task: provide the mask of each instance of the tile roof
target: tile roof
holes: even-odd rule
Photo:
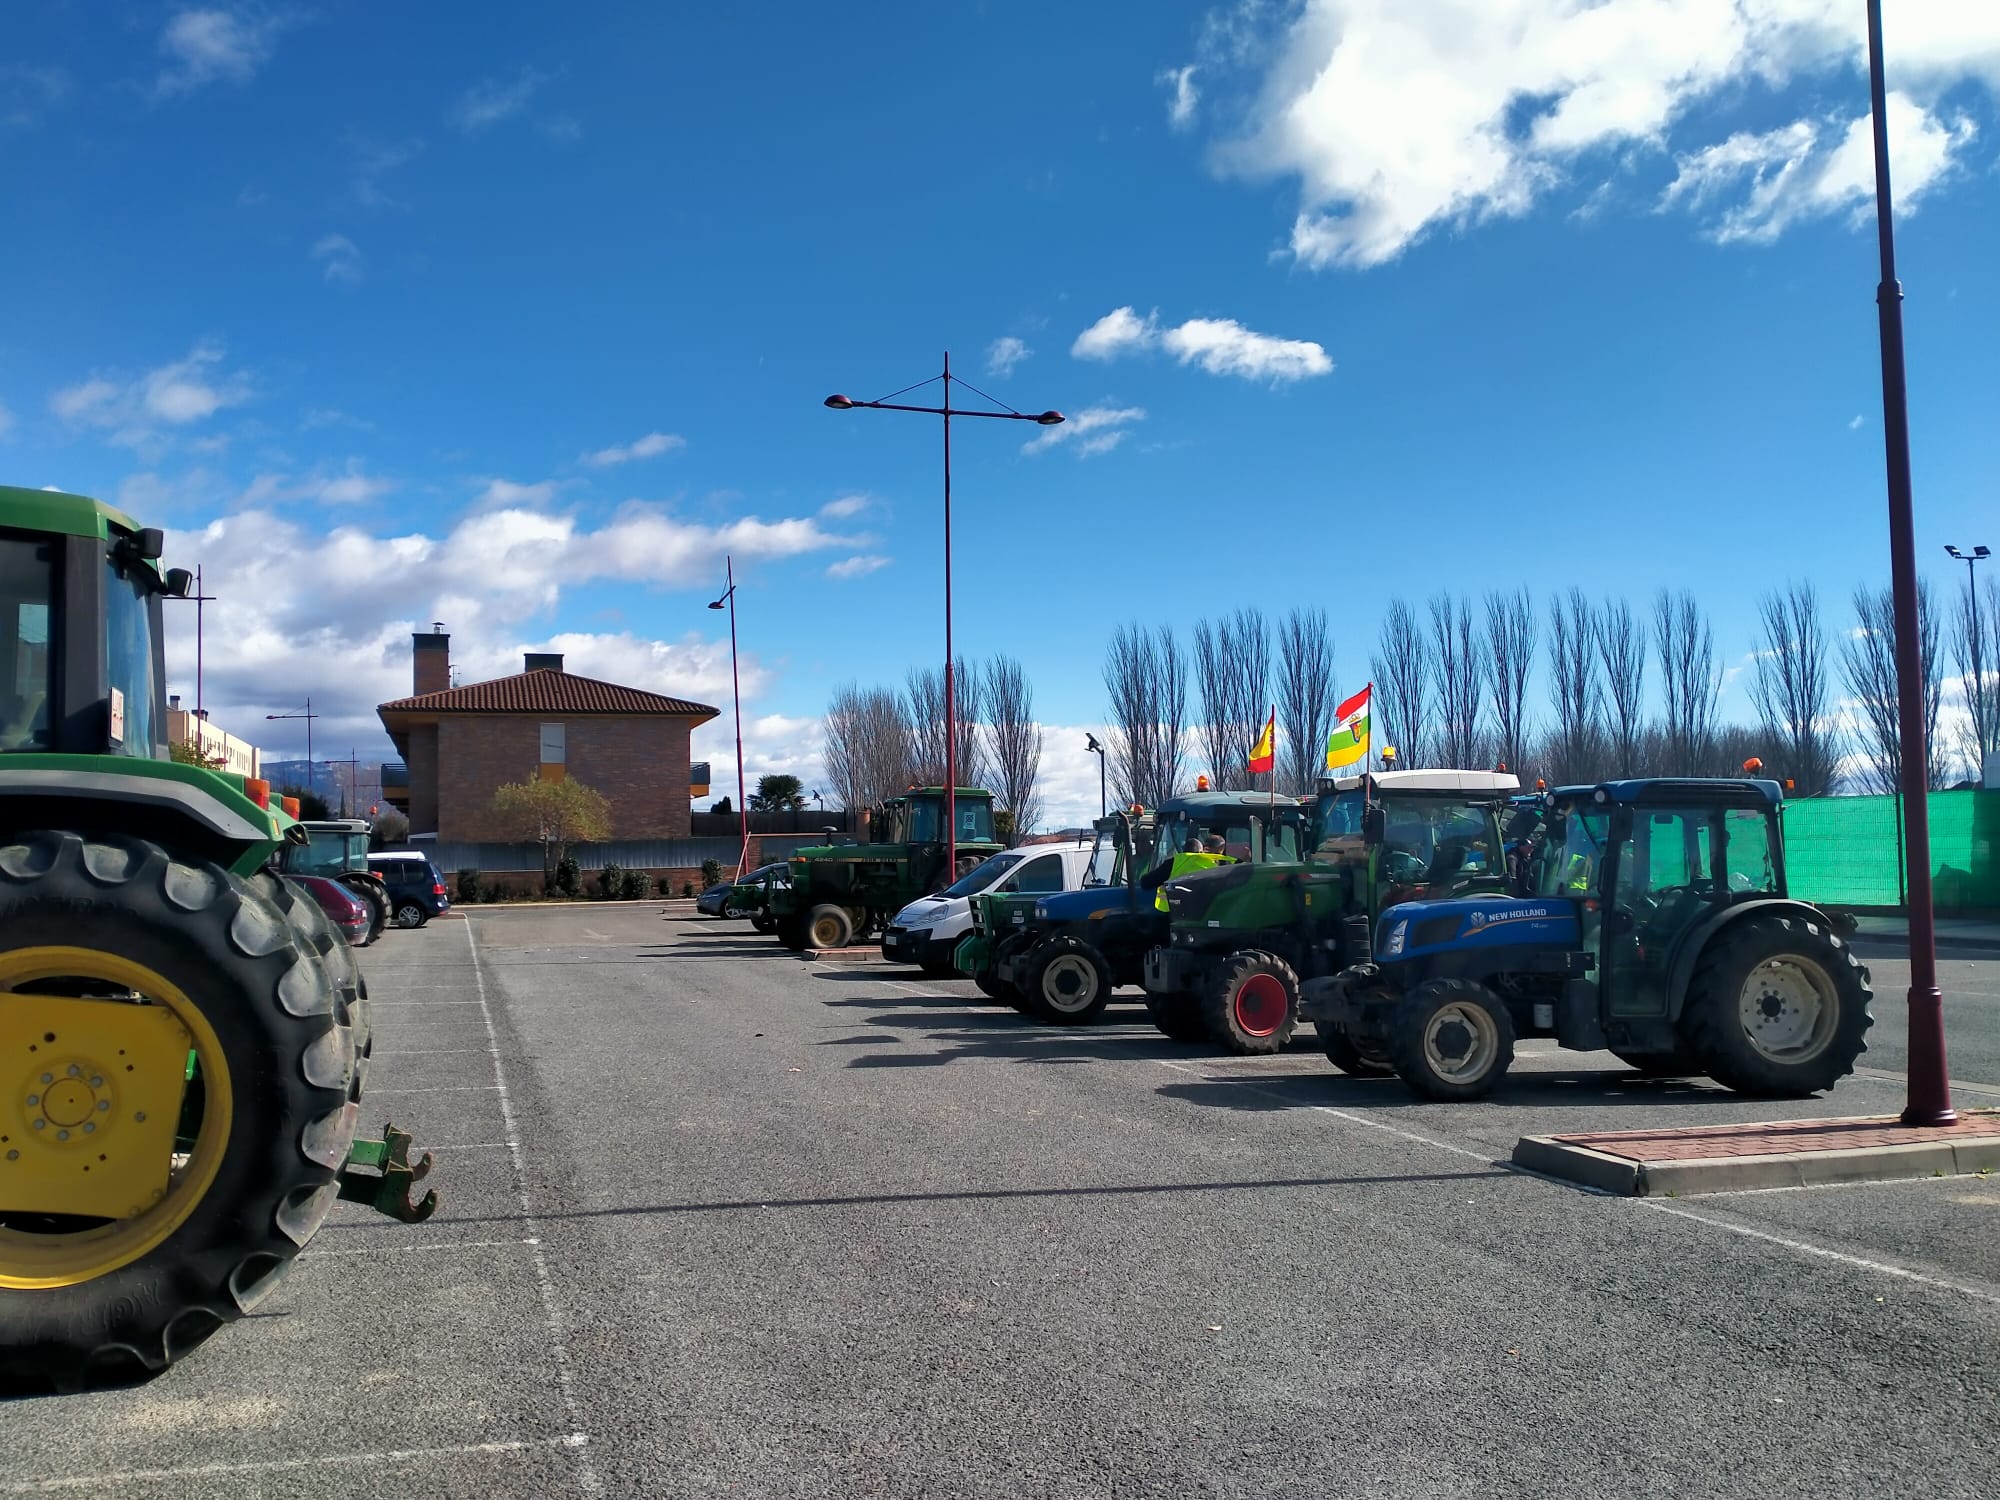
[[[645,714],[715,717],[719,711],[715,707],[550,669],[541,669],[379,704],[378,712]]]

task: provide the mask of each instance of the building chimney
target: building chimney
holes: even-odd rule
[[[177,694],[172,694],[169,699],[169,705],[170,711],[176,712],[180,711],[182,702],[181,695]]]
[[[524,654],[524,671],[546,670],[560,672],[564,670],[564,657],[562,653],[529,652]]]
[[[449,633],[444,632],[441,622],[434,625],[431,633],[413,633],[413,694],[419,696],[446,690],[450,685]]]

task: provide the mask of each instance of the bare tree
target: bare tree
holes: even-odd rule
[[[1859,761],[1857,777],[1864,790],[1888,795],[1900,792],[1902,768],[1893,596],[1891,589],[1871,590],[1862,585],[1852,595],[1858,625],[1841,643],[1842,675],[1858,721],[1852,736]],[[1943,687],[1938,623],[1928,583],[1919,583],[1919,651],[1922,668],[1927,752],[1926,785],[1932,791],[1946,785],[1947,753],[1936,732]]]
[[[1155,631],[1130,623],[1115,631],[1107,648],[1104,677],[1111,708],[1109,734],[1113,777],[1120,801],[1156,807],[1178,793],[1183,765],[1187,694],[1187,661],[1170,629],[1164,626]]]
[[[982,685],[1001,804],[1013,814],[1010,842],[1017,843],[1038,823],[1041,809],[1037,783],[1043,744],[1043,731],[1033,715],[1033,689],[1019,660],[1002,655],[989,662]]]
[[[1477,647],[1470,606],[1448,594],[1440,593],[1429,601],[1431,644],[1440,727],[1437,742],[1440,764],[1451,769],[1477,768],[1487,758],[1481,719],[1485,696],[1485,662]]]
[[[907,788],[911,778],[911,731],[902,701],[894,691],[878,688],[863,689],[850,682],[834,690],[825,718],[823,760],[827,778],[846,809],[857,813]]]
[[[1952,652],[1966,707],[1967,721],[1957,747],[1975,783],[1980,779],[1982,765],[2000,753],[2000,590],[1990,578],[1984,590],[1984,607],[1969,582],[1955,613]]]
[[[911,732],[911,771],[922,785],[943,785],[947,772],[946,716],[943,673],[940,669],[912,667],[906,675],[904,708]],[[980,732],[981,678],[962,657],[953,666],[953,693],[957,700],[957,770],[959,786],[985,787],[988,781],[984,740]]]
[[[1557,783],[1575,784],[1598,780],[1602,751],[1602,684],[1598,673],[1594,613],[1581,588],[1572,587],[1566,595],[1552,598],[1550,617],[1550,691],[1554,720],[1546,753]]]
[[[1380,729],[1373,737],[1375,753],[1394,747],[1403,766],[1422,766],[1430,760],[1433,740],[1435,667],[1427,637],[1420,627],[1414,609],[1402,598],[1391,599],[1378,631],[1378,649],[1370,659],[1374,692],[1371,702],[1371,730]]]
[[[1271,706],[1268,696],[1270,675],[1269,630],[1260,609],[1242,608],[1215,623],[1205,619],[1196,625],[1194,644],[1195,673],[1202,714],[1201,736],[1215,787],[1244,786],[1262,789],[1265,784],[1246,770],[1249,754],[1266,723]]]
[[[1646,638],[1638,616],[1628,600],[1622,597],[1605,602],[1595,619],[1596,648],[1603,673],[1604,728],[1611,774],[1621,777],[1638,776],[1643,722]]]
[[[1525,767],[1529,729],[1526,696],[1537,644],[1536,622],[1531,595],[1525,586],[1510,592],[1489,592],[1485,599],[1485,609],[1488,639],[1488,679],[1494,716],[1497,759],[1518,775]]]
[[[1816,588],[1807,581],[1764,596],[1759,603],[1760,628],[1752,689],[1766,735],[1783,745],[1783,772],[1797,795],[1824,796],[1831,789],[1839,759],[1827,722],[1829,687],[1826,634],[1820,619]]]
[[[1691,589],[1676,593],[1661,589],[1654,605],[1655,645],[1659,657],[1665,708],[1665,764],[1654,773],[1671,776],[1699,776],[1712,769],[1717,708],[1721,686],[1721,672],[1716,659],[1712,630]]]
[[[1308,795],[1316,785],[1324,764],[1325,746],[1333,727],[1333,711],[1337,702],[1333,638],[1325,609],[1294,609],[1279,628],[1280,662],[1277,695],[1283,742],[1279,790],[1291,795]]]

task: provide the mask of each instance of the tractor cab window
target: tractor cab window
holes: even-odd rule
[[[1261,828],[1261,849],[1255,857],[1261,862],[1284,862],[1295,863],[1300,860],[1300,825],[1294,820],[1264,823]]]
[[[281,863],[288,874],[334,877],[356,867],[349,862],[346,839],[336,832],[309,832],[309,842],[303,845],[285,844],[281,851]]]
[[[1454,881],[1493,876],[1501,869],[1495,837],[1496,822],[1490,810],[1436,799],[1390,799],[1384,800],[1384,828],[1380,865],[1385,881],[1400,886],[1448,886]]]
[[[1708,835],[1711,810],[1639,808],[1632,810],[1629,829],[1618,845],[1616,877],[1605,938],[1611,1012],[1622,1015],[1665,1014],[1670,964],[1682,936],[1710,910],[1717,894]]]
[[[960,842],[996,842],[992,802],[986,797],[970,799],[957,799],[955,809],[957,826],[956,840]]]
[[[1539,896],[1577,898],[1600,895],[1599,878],[1606,858],[1609,820],[1606,813],[1577,808],[1560,817],[1561,839],[1552,836],[1543,848],[1536,875],[1535,890]]]
[[[1316,807],[1313,846],[1318,853],[1335,854],[1358,848],[1363,838],[1364,793],[1359,786],[1349,790],[1320,798]]]
[[[0,536],[0,750],[47,750],[51,747],[50,694],[52,679],[50,632],[54,574],[53,548],[47,542]]]
[[[1763,812],[1750,809],[1731,809],[1724,814],[1726,883],[1731,895],[1777,894],[1776,862],[1773,856],[1773,828],[1771,819]]]
[[[159,638],[159,599],[150,574],[142,568],[106,559],[106,681],[112,697],[110,750],[118,754],[149,759],[163,757],[163,725],[156,720],[155,706],[160,684],[157,674],[156,645]]]
[[[1123,870],[1123,830],[1114,824],[1098,830],[1083,881],[1084,887],[1105,887],[1120,883]]]

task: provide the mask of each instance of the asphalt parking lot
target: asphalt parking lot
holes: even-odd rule
[[[1874,953],[1878,1020],[1865,1070],[1822,1101],[1753,1104],[1700,1083],[1644,1082],[1606,1057],[1525,1046],[1510,1087],[1480,1105],[1422,1105],[1395,1083],[1336,1076],[1309,1043],[1273,1059],[1226,1059],[1160,1038],[1133,1002],[1081,1032],[1034,1028],[962,984],[871,965],[806,964],[747,927],[631,906],[488,910],[389,937],[363,955],[378,1013],[366,1123],[392,1118],[435,1151],[442,1208],[428,1224],[404,1227],[344,1204],[260,1311],[145,1388],[0,1405],[0,1493],[154,1497],[708,1495],[1993,1496],[2000,1482],[2000,1185],[1975,1177],[1658,1202],[1599,1197],[1506,1168],[1522,1133],[1893,1110],[1901,1100],[1902,963]],[[1959,1105],[2000,1105],[2000,954],[1946,961]]]

